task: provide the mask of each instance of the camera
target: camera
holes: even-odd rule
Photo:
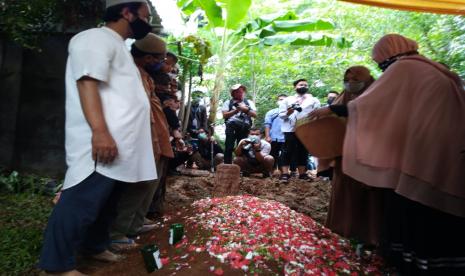
[[[302,107],[297,103],[295,103],[291,105],[290,108],[299,112],[303,111],[302,110]]]
[[[255,138],[250,137],[245,139],[246,144],[243,146],[243,150],[248,151],[252,148],[253,145],[258,143],[259,141],[259,140]]]
[[[232,104],[234,105],[233,106],[236,108],[238,108],[239,104],[240,103],[236,102]]]

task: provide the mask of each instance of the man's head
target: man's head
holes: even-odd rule
[[[148,4],[146,0],[106,0],[106,9],[103,20],[107,23],[118,25],[118,30],[121,30],[127,38],[143,39],[152,29],[151,25],[149,24],[151,20],[151,13]]]
[[[168,107],[173,110],[175,111],[179,109],[180,103],[176,96],[172,95],[168,95],[163,101],[163,105],[164,107]]]
[[[163,65],[161,69],[163,73],[170,73],[172,74],[174,68],[175,68],[178,61],[178,60],[177,56],[173,53],[171,52],[167,52],[166,57],[166,61]],[[169,76],[174,77],[176,76],[171,76],[171,75]]]
[[[199,128],[197,132],[197,136],[200,141],[207,141],[208,139],[208,132],[202,128]]]
[[[295,90],[299,95],[303,95],[307,93],[308,91],[308,84],[307,80],[302,78],[303,79],[299,79],[293,82],[293,85]]]
[[[261,136],[261,132],[260,128],[255,127],[251,127],[253,128],[250,128],[249,133],[249,137],[253,137],[251,136],[258,137],[260,140]]]
[[[327,101],[328,105],[332,104],[332,103],[339,95],[339,93],[335,91],[329,91],[327,95]]]
[[[150,32],[146,37],[133,43],[131,47],[131,52],[137,64],[145,68],[149,74],[152,74],[160,70],[160,69],[165,62],[166,52],[166,44],[162,38]]]
[[[203,96],[203,92],[199,91],[196,91],[192,92],[192,106],[196,107],[199,106],[200,100],[201,100]]]
[[[232,86],[231,85],[230,92],[232,97],[236,100],[241,101],[244,99],[245,95],[245,94],[247,90],[245,86],[241,84],[236,84]]]
[[[277,101],[277,102],[278,107],[282,101],[287,98],[287,95],[285,94],[280,94],[279,96],[278,94]]]

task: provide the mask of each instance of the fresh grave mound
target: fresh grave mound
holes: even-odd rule
[[[194,241],[192,246],[204,249],[211,255],[230,264],[233,268],[240,269],[252,273],[278,272],[287,275],[342,275],[358,275],[362,274],[381,275],[381,263],[378,258],[372,258],[371,263],[362,263],[353,251],[348,241],[340,237],[313,220],[309,217],[294,211],[279,202],[268,200],[246,195],[217,198],[208,198],[193,202],[194,216],[188,218],[188,223],[203,230],[208,234],[206,240]]]

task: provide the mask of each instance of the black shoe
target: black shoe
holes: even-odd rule
[[[314,180],[307,175],[308,174],[300,174],[298,178],[300,180],[312,181]]]
[[[250,175],[250,173],[245,171],[242,171],[241,173],[242,177],[249,177]]]
[[[279,177],[280,182],[285,183],[289,183],[289,178],[290,178],[289,174],[281,174],[280,179]]]

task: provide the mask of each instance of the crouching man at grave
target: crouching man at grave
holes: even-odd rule
[[[233,163],[240,166],[242,174],[245,176],[249,175],[251,173],[263,173],[263,178],[270,177],[274,163],[274,158],[270,155],[271,149],[271,144],[261,138],[261,133],[260,129],[256,128],[250,128],[249,134],[247,138],[241,140],[235,150],[235,156]]]

